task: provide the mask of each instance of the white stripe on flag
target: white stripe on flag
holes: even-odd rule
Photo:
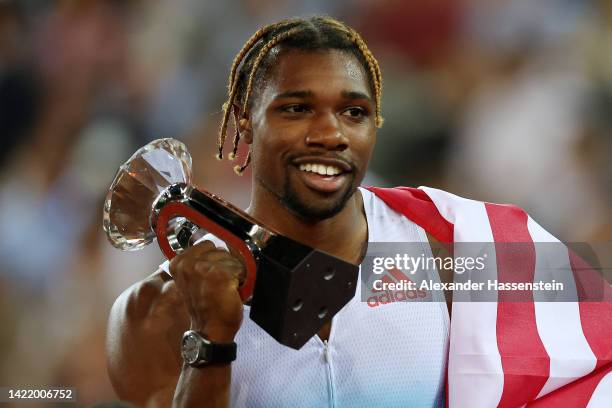
[[[476,408],[498,406],[503,390],[504,376],[496,337],[497,311],[497,302],[453,302],[451,326],[448,377],[449,389],[448,402],[450,407],[456,408],[467,407]],[[420,186],[434,202],[442,216],[449,222],[454,224],[454,242],[472,242],[476,243],[493,242],[492,232],[484,203],[462,198],[440,190]],[[491,271],[496,270],[496,258],[493,253],[486,261],[486,268]],[[461,214],[461,218],[456,218],[456,214]]]
[[[577,302],[577,295],[567,247],[529,217],[528,222],[528,229],[534,243],[536,254],[536,264],[534,278],[535,282],[540,281],[549,282],[553,279],[564,284],[565,288],[560,298],[538,299],[538,295],[534,293],[535,303],[536,324],[539,336],[550,358],[550,372],[548,380],[538,395],[538,398],[555,390],[562,386],[588,374],[595,368],[596,359],[584,335],[581,324],[579,306]]]
[[[597,386],[592,395],[586,408],[609,408],[612,404],[612,372],[610,372],[605,376],[603,377]]]

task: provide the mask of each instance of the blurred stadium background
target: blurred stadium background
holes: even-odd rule
[[[230,164],[213,159],[228,69],[235,53],[259,26],[285,17],[327,13],[360,29],[383,69],[383,114],[387,122],[381,130],[367,183],[378,185],[428,185],[480,200],[515,203],[527,209],[540,223],[565,241],[612,241],[612,69],[612,2],[559,0],[341,0],[337,1],[251,0],[92,0],[86,1],[0,0],[0,223],[5,234],[0,241],[0,386],[75,386],[78,390],[79,406],[116,399],[106,375],[104,345],[107,314],[113,301],[126,287],[155,270],[162,258],[155,244],[139,253],[122,253],[109,246],[101,228],[103,198],[117,168],[137,148],[154,138],[173,137],[184,141],[192,152],[197,183],[241,206],[247,206],[251,177],[235,177]]]

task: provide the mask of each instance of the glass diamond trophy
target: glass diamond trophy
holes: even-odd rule
[[[103,227],[111,244],[120,250],[138,250],[156,240],[166,258],[171,259],[209,233],[214,235],[240,254],[245,265],[246,276],[239,289],[242,300],[251,304],[250,318],[283,345],[298,349],[320,330],[355,294],[358,272],[357,266],[288,238],[257,221],[246,213],[217,196],[192,184],[191,157],[184,144],[174,139],[158,139],[139,149],[118,171],[104,202]]]

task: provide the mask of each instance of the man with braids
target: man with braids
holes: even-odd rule
[[[248,306],[243,306],[237,291],[243,264],[230,253],[207,240],[176,257],[169,265],[174,281],[161,270],[128,289],[118,298],[111,312],[108,340],[109,374],[119,398],[144,406],[182,406],[309,407],[334,406],[396,406],[410,401],[419,406],[441,406],[443,402],[448,313],[444,304],[429,303],[427,310],[410,308],[408,302],[394,311],[372,310],[357,297],[299,351],[280,345],[248,318]],[[230,158],[235,160],[240,140],[249,145],[248,156],[234,169],[241,174],[250,163],[253,167],[253,188],[249,214],[287,236],[359,265],[369,240],[383,240],[385,225],[396,221],[400,216],[369,227],[368,218],[387,217],[391,212],[367,190],[358,189],[366,170],[375,143],[376,127],[381,126],[381,75],[377,61],[357,32],[338,21],[326,16],[282,21],[258,30],[235,57],[229,77],[229,93],[220,130],[218,159],[223,158],[223,148],[230,119],[234,119],[236,131]],[[191,328],[215,343],[237,343],[237,359],[231,363],[192,367],[183,363],[180,352],[181,335]],[[419,240],[416,225],[400,219]],[[387,335],[383,331],[391,323],[400,327]]]
[[[449,312],[445,302],[391,302],[376,308],[356,296],[298,351],[279,344],[248,318],[249,305],[243,305],[237,290],[245,269],[240,260],[213,237],[188,249],[154,274],[125,291],[115,302],[109,319],[108,340],[109,375],[118,396],[139,406],[250,407],[443,407],[448,358],[448,399],[451,406],[520,406],[608,363],[599,351],[612,351],[606,344],[585,357],[583,343],[571,343],[578,354],[556,368],[533,339],[533,303],[516,303],[494,314],[489,303],[453,304],[453,343],[449,346]],[[230,159],[235,159],[240,140],[249,146],[247,157],[235,169],[240,175],[251,163],[253,182],[249,213],[261,222],[298,241],[355,264],[361,264],[368,242],[418,242],[429,255],[431,241],[511,240],[518,230],[524,238],[528,217],[515,207],[487,205],[432,189],[360,189],[375,142],[376,130],[382,123],[380,103],[382,80],[377,62],[357,32],[331,17],[286,20],[264,27],[253,35],[234,59],[229,78],[229,95],[220,129],[218,159],[222,159],[228,124],[233,118],[236,130]],[[190,329],[228,354],[216,364],[190,365],[181,360],[181,337]],[[521,334],[520,342],[501,337],[504,331]],[[496,229],[514,216],[516,228]],[[433,270],[428,279],[440,282],[438,272]],[[567,331],[547,338],[567,339]],[[577,368],[577,362],[589,361],[590,367]],[[235,341],[238,352],[234,360],[232,349]],[[569,375],[558,367],[572,367]],[[530,369],[526,376],[519,375],[524,367]],[[172,280],[163,269],[171,271]]]

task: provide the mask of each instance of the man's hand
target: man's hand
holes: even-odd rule
[[[107,347],[110,377],[117,395],[122,399],[144,407],[161,407],[176,406],[228,406],[231,378],[230,365],[213,365],[196,369],[183,365],[180,353],[181,338],[191,322],[191,328],[198,331],[214,342],[232,342],[242,322],[243,306],[237,288],[246,270],[239,259],[225,250],[217,249],[212,242],[205,242],[188,249],[171,261],[170,270],[174,280],[161,270],[126,290],[116,301],[110,314]]]
[[[201,333],[212,341],[225,343],[233,341],[235,336],[241,325],[243,314],[243,304],[238,292],[239,283],[243,280],[245,273],[245,267],[239,259],[226,250],[217,248],[210,240],[204,242],[188,249],[183,253],[175,257],[170,264],[170,272],[182,296],[191,318],[191,328]]]

